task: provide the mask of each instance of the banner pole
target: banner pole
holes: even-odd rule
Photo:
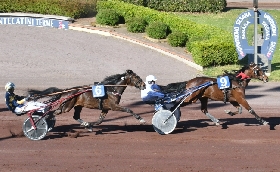
[[[258,8],[257,10],[258,6],[258,0],[253,0],[254,14],[254,63],[257,64],[258,64],[258,54],[257,56],[258,52]]]

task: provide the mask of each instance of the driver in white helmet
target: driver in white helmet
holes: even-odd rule
[[[18,116],[22,115],[31,110],[38,109],[38,111],[42,111],[46,106],[46,104],[41,103],[32,101],[28,102],[28,98],[22,97],[24,96],[19,96],[14,93],[15,88],[15,84],[11,82],[8,82],[5,86],[6,93],[5,96],[5,101],[7,106],[9,110],[16,114]]]
[[[142,90],[141,91],[141,97],[143,100],[145,102],[149,104],[153,104],[157,99],[162,98],[166,95],[162,93],[160,87],[155,83],[157,79],[152,75],[148,75],[146,78],[146,83],[145,81],[146,87],[146,89]]]
[[[161,92],[161,88],[156,84],[156,80],[157,80],[154,75],[148,75],[146,78],[146,83],[145,81],[146,87],[146,89],[142,90],[141,91],[141,97],[144,102],[148,104],[155,104],[156,99],[157,100],[165,97],[165,94]],[[178,122],[180,119],[181,114],[180,110],[180,107],[178,107],[174,114]],[[165,103],[164,107],[169,110],[173,108],[174,108],[175,103],[171,103],[173,102],[166,104]]]

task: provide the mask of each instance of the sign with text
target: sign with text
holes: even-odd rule
[[[254,16],[254,12],[253,10],[249,10],[240,14],[237,18],[234,24],[233,35],[237,53],[238,53],[240,59],[244,58],[247,54],[254,54],[254,46],[249,46],[246,34],[247,32],[248,26],[255,23]],[[276,49],[276,46],[278,38],[278,30],[277,25],[275,20],[269,13],[259,10],[258,11],[258,24],[261,24],[264,29],[264,41],[262,46],[260,46],[260,51],[259,53],[263,54],[270,60],[272,60],[273,55]]]
[[[69,28],[68,23],[68,21],[52,19],[45,18],[41,18],[23,17],[0,17],[0,24],[5,25],[24,25],[42,27],[49,27],[61,29],[67,29]]]

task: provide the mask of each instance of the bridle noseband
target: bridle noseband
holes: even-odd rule
[[[255,65],[253,68],[253,72],[255,76],[257,76],[258,79],[263,81],[265,76],[263,73],[263,75],[259,75],[259,69],[257,67],[259,66]]]
[[[132,83],[134,84],[136,88],[140,88],[141,86],[140,82],[141,84],[143,82],[141,78],[137,75],[135,77],[139,78],[137,79],[139,80],[135,81],[132,82],[132,75],[129,75],[129,83]]]
[[[134,84],[136,88],[140,88],[141,84],[140,86],[140,83],[143,82],[141,78],[137,75],[135,76],[140,79],[136,80],[138,81],[134,81],[132,82],[132,76],[130,73],[129,75],[125,75],[127,76],[121,78],[122,82],[123,81],[127,79],[129,79],[129,81],[124,85],[115,85],[119,87],[120,86],[124,86],[122,87],[127,86],[128,86],[128,83],[133,83]],[[118,93],[117,89],[114,88],[116,87],[110,87],[114,90],[110,92],[112,93],[112,94],[116,96],[120,96],[123,94],[119,92]]]

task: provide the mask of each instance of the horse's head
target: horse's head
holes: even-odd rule
[[[123,78],[126,82],[126,84],[131,86],[135,86],[135,87],[140,89],[143,90],[147,87],[146,86],[145,82],[143,82],[143,80],[135,73],[131,70],[126,70],[125,77]]]
[[[253,78],[261,80],[265,83],[268,82],[268,77],[260,67],[260,66],[254,63],[250,63],[248,67],[244,69],[244,73],[251,78]]]

